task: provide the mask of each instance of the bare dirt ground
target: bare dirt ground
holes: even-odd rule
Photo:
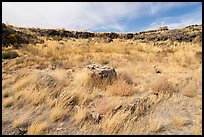
[[[125,40],[115,39],[111,42],[98,41],[85,39],[69,39],[55,40],[45,37],[41,37],[44,41],[44,43],[34,45],[30,44],[26,44],[17,49],[12,46],[2,48],[3,52],[14,51],[18,53],[18,57],[11,59],[2,59],[2,134],[80,134],[136,134],[141,135],[145,134],[164,135],[180,134],[189,135],[202,133],[202,46],[200,42],[174,42],[170,41],[148,42],[144,42],[137,40]],[[101,86],[92,84],[90,87],[91,80],[84,68],[90,64],[97,64],[103,66],[112,66],[116,70],[118,78],[113,83],[109,83]]]

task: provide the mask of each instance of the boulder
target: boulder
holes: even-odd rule
[[[102,80],[106,80],[111,81],[115,79],[116,79],[117,75],[117,74],[114,68],[109,66],[100,66],[93,64],[89,65],[85,68],[90,71],[90,77],[95,79]]]

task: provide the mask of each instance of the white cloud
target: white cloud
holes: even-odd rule
[[[75,2],[77,3],[71,2],[58,2],[60,3],[54,2],[55,3],[49,2],[6,2],[2,2],[2,21],[8,23],[19,26],[28,27],[56,28],[63,28],[75,30],[80,30],[84,29],[93,30],[105,29],[108,31],[112,30],[115,31],[125,31],[129,29],[127,24],[120,23],[121,19],[123,21],[134,19],[143,16],[148,16],[154,15],[160,12],[165,11],[174,7],[179,7],[187,5],[183,3],[142,3],[136,2],[132,3],[126,2]]]
[[[198,11],[193,11],[195,12],[190,13],[180,16],[176,17],[170,16],[171,17],[166,17],[158,19],[145,28],[145,30],[149,30],[158,29],[160,25],[161,26],[167,26],[170,28],[168,29],[173,29],[185,27],[185,26],[199,24],[199,25],[202,24],[202,12]]]
[[[185,3],[181,2],[175,2],[177,3],[173,2],[150,2],[152,3],[147,3],[149,10],[147,11],[150,11],[150,15],[154,15],[158,13],[166,11],[172,8],[178,8],[190,5],[196,4],[198,3],[192,3],[194,2],[189,3],[183,2]]]
[[[45,3],[7,3],[3,2],[3,21],[6,22],[11,23],[15,25],[22,26],[34,27],[55,28],[62,28],[60,27],[75,29],[92,29],[102,27],[109,29],[114,29],[114,28],[118,30],[123,31],[123,26],[118,23],[118,20],[122,17],[128,16],[132,12],[136,11],[138,9],[139,3],[135,3],[135,7],[128,8],[129,3],[87,3],[89,2],[83,3]]]

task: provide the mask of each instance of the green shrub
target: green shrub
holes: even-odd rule
[[[17,42],[17,39],[15,34],[9,34],[8,39],[9,37],[10,42],[13,44]]]
[[[17,52],[15,51],[5,51],[7,52],[3,52],[2,55],[2,59],[11,59],[15,58],[19,56]]]

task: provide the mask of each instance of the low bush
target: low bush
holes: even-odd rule
[[[2,59],[11,59],[15,58],[19,56],[17,52],[15,51],[6,51],[2,53]]]

